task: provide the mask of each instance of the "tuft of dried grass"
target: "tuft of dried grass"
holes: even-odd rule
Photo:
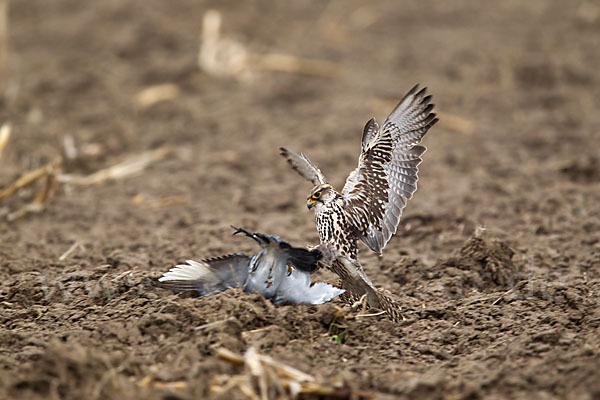
[[[21,189],[29,186],[39,180],[39,179],[55,173],[60,167],[62,163],[62,159],[59,158],[41,167],[34,170],[28,172],[24,174],[12,184],[7,187],[0,192],[0,201],[12,195]]]
[[[244,355],[239,355],[225,349],[217,349],[217,356],[226,361],[244,368],[243,373],[235,376],[219,375],[212,380],[210,386],[211,393],[218,396],[227,396],[232,390],[237,389],[248,398],[260,400],[277,399],[294,399],[310,397],[325,397],[335,399],[371,399],[375,397],[375,393],[352,390],[342,383],[335,384],[319,382],[316,378],[297,369],[266,356],[258,353],[252,346]]]
[[[60,157],[41,167],[25,173],[14,182],[0,191],[0,202],[13,195],[22,189],[30,186],[39,181],[44,181],[41,189],[35,196],[32,202],[23,206],[16,211],[7,215],[7,220],[11,222],[28,214],[42,211],[56,192],[60,184],[83,185],[91,185],[104,183],[108,180],[117,180],[132,176],[140,173],[151,164],[162,159],[174,153],[174,149],[170,147],[163,147],[131,156],[124,161],[100,170],[86,176],[62,174],[63,158]],[[148,207],[153,208],[167,207],[172,205],[186,203],[187,199],[180,196],[172,196],[149,202]],[[6,144],[11,130],[5,126],[0,131],[0,152]],[[66,147],[72,147],[72,151],[66,152],[76,158],[79,153],[72,142]]]
[[[49,201],[57,190],[58,184],[56,177],[60,170],[62,163],[62,159],[58,158],[42,167],[26,173],[6,188],[0,191],[0,202],[13,195],[20,190],[31,185],[40,180],[44,179],[44,183],[40,191],[38,191],[31,203],[27,204],[16,211],[7,215],[7,219],[9,222],[20,218],[28,214],[40,212]]]
[[[302,58],[294,55],[273,53],[264,54],[254,53],[248,50],[245,45],[234,39],[221,34],[222,17],[220,12],[213,10],[209,10],[204,14],[198,59],[198,66],[209,75],[220,77],[232,76],[240,80],[246,80],[255,72],[261,70],[283,72],[325,78],[336,78],[342,73],[339,65],[330,61]]]

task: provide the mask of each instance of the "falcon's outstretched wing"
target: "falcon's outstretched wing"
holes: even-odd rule
[[[325,177],[317,166],[313,164],[306,154],[302,153],[299,155],[282,147],[280,150],[282,156],[285,157],[289,165],[301,175],[301,176],[310,181],[316,186],[327,182],[326,181]]]
[[[426,133],[438,120],[432,112],[434,105],[430,103],[431,96],[426,95],[426,88],[419,91],[416,84],[406,95],[388,117],[380,130],[373,119],[368,122],[363,130],[362,148],[358,167],[350,174],[342,191],[348,206],[347,210],[358,235],[373,251],[380,253],[397,229],[403,209],[416,190],[418,177],[418,166],[422,161],[421,156],[427,149],[419,144]]]
[[[251,258],[244,254],[239,253],[203,260],[200,263],[192,260],[187,260],[188,264],[182,265],[178,265],[172,268],[159,279],[160,285],[165,288],[178,291],[195,290],[204,296],[221,292],[231,287],[241,287],[245,284],[248,277],[248,271]]]

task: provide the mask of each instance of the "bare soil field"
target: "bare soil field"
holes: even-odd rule
[[[10,3],[6,93],[0,107],[0,123],[11,122],[12,133],[0,157],[0,191],[20,177],[61,157],[61,182],[38,212],[24,212],[45,183],[37,182],[0,201],[0,398],[57,399],[167,399],[246,398],[241,388],[215,393],[244,369],[216,356],[221,347],[242,355],[250,348],[314,376],[320,382],[344,389],[335,394],[351,398],[460,399],[499,398],[547,399],[556,398],[589,399],[600,398],[600,5],[595,1],[411,2],[385,1],[248,1],[134,0],[128,1],[30,0]],[[310,185],[292,172],[277,153],[280,146],[308,153],[339,190],[357,161],[363,124],[374,115],[380,122],[414,83],[429,87],[441,121],[424,138],[428,149],[420,169],[419,190],[407,206],[399,230],[379,257],[363,246],[359,256],[374,284],[388,290],[401,305],[404,321],[395,324],[383,316],[339,316],[340,301],[323,305],[277,306],[259,296],[231,290],[209,298],[169,292],[156,286],[156,278],[178,262],[240,251],[255,252],[254,242],[231,236],[230,224],[281,236],[295,245],[317,244],[318,239],[312,215],[304,204]],[[327,63],[329,72],[256,70],[237,76],[218,77],[202,71],[197,63],[203,15],[211,8],[221,11],[224,33],[255,54],[286,54]],[[110,179],[63,182],[147,155],[151,160],[133,175]],[[162,99],[142,100],[167,83]],[[335,283],[335,276],[324,271],[314,278]]]

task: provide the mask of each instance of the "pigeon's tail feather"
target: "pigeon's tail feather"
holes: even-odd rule
[[[203,260],[199,262],[188,260],[188,264],[178,265],[170,270],[162,276],[159,280],[161,286],[172,290],[179,291],[196,290],[202,295],[208,295],[220,292],[232,287],[242,287],[246,282],[248,275],[248,268],[250,261],[249,257],[240,253],[220,257]]]

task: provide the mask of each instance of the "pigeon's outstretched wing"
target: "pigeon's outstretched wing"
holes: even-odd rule
[[[373,251],[380,253],[397,229],[403,209],[416,190],[418,177],[418,166],[422,161],[421,156],[427,148],[419,145],[424,135],[438,120],[432,112],[434,105],[430,103],[431,96],[426,95],[426,88],[419,90],[416,84],[406,95],[388,117],[380,129],[374,119],[368,121],[363,131],[362,146],[358,167],[347,178],[342,194],[346,202],[346,211],[360,239],[366,243]]]
[[[326,179],[318,167],[310,160],[306,154],[302,153],[299,155],[282,147],[280,149],[280,153],[287,161],[289,165],[303,177],[315,185],[318,185],[326,183]]]
[[[160,278],[159,277],[160,286],[173,290],[179,291],[194,290],[205,296],[221,292],[231,287],[242,287],[247,282],[249,266],[251,258],[241,253],[228,255],[204,260],[197,262],[189,259],[185,265],[178,265],[171,269]]]
[[[264,249],[273,246],[278,247],[280,251],[286,258],[285,262],[300,270],[311,273],[315,271],[318,265],[318,260],[322,258],[322,255],[318,249],[309,250],[305,248],[295,247],[285,241],[277,236],[273,235],[267,235],[257,232],[251,232],[244,229],[233,226],[230,226],[236,231],[232,234],[235,235],[242,233],[253,239]]]

